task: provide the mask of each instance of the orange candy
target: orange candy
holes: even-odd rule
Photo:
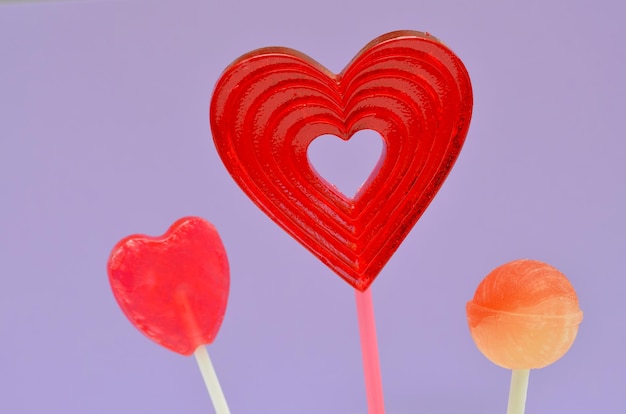
[[[466,309],[470,333],[480,351],[492,362],[507,369],[529,369],[542,368],[555,362],[565,354],[574,342],[582,316],[575,291],[565,276],[552,266],[538,261],[524,259],[511,262],[494,269],[479,285],[472,301],[468,302]]]

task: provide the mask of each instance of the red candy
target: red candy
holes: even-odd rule
[[[107,267],[111,286],[115,297],[122,310],[134,326],[151,339],[168,349],[184,355],[191,355],[198,346],[211,343],[215,338],[224,316],[229,290],[229,268],[226,253],[216,229],[205,220],[195,217],[188,217],[177,220],[160,238],[141,235],[131,235],[121,240],[113,249]]]
[[[356,289],[363,291],[368,288],[423,213],[443,183],[459,154],[469,127],[472,109],[472,94],[469,76],[459,58],[442,43],[428,34],[403,30],[381,36],[366,46],[340,74],[335,75],[304,54],[285,48],[265,48],[244,55],[227,68],[217,83],[211,104],[210,117],[215,146],[227,169],[244,192],[272,219]],[[385,144],[383,155],[369,178],[353,198],[348,198],[325,180],[311,167],[307,155],[307,147],[317,137],[330,133],[348,141],[358,130],[371,129],[381,134]]]

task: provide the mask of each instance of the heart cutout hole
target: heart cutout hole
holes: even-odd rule
[[[313,170],[325,181],[346,197],[353,200],[363,185],[370,177],[379,161],[382,161],[384,142],[380,134],[372,130],[359,130],[348,139],[344,140],[334,135],[322,135],[313,140],[307,150],[308,161]]]

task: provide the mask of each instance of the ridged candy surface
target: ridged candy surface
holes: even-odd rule
[[[574,342],[582,316],[576,293],[567,278],[553,266],[537,261],[525,259],[511,262],[496,268],[480,283],[472,300],[467,305],[467,316],[471,334],[479,350],[490,360],[497,365],[510,369],[528,369],[541,368],[553,363],[564,355]]]
[[[219,154],[230,174],[247,195],[273,220],[352,286],[363,291],[369,286],[423,213],[443,183],[459,154],[469,127],[472,109],[472,89],[467,71],[457,56],[436,38],[420,32],[402,31],[381,36],[366,46],[340,74],[335,75],[304,54],[288,48],[265,48],[243,55],[226,69],[216,85],[211,104],[210,119],[214,141]],[[307,154],[308,145],[318,136],[331,134],[348,141],[356,132],[366,129],[378,132],[384,140],[383,155],[369,178],[353,198],[348,198],[320,176],[310,165]]]

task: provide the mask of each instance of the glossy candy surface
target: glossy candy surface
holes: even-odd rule
[[[472,108],[472,92],[468,74],[459,58],[442,43],[430,35],[418,32],[402,31],[381,36],[366,46],[340,74],[335,75],[307,56],[294,50],[278,47],[261,49],[244,55],[227,68],[217,83],[211,103],[210,118],[215,145],[227,169],[244,192],[272,219],[356,289],[366,290],[423,213],[441,186],[458,156],[468,130]],[[308,145],[317,137],[328,133],[348,141],[358,130],[372,129],[382,136],[384,143],[383,154],[371,175],[353,198],[348,198],[320,176],[310,165],[307,154]]]
[[[490,360],[500,366],[510,369],[528,369],[541,368],[553,363],[564,355],[573,343],[578,331],[578,326],[582,320],[582,312],[579,307],[577,296],[571,284],[563,274],[550,265],[532,260],[517,260],[496,268],[479,284],[473,299],[467,305],[467,316],[471,334],[479,350]]]
[[[195,217],[188,217],[177,220],[160,238],[141,235],[132,235],[123,239],[114,247],[108,262],[109,281],[115,297],[121,309],[135,327],[155,342],[171,350],[184,355],[191,355],[198,346],[211,343],[217,334],[225,313],[229,289],[229,268],[226,253],[216,229],[205,220]]]

